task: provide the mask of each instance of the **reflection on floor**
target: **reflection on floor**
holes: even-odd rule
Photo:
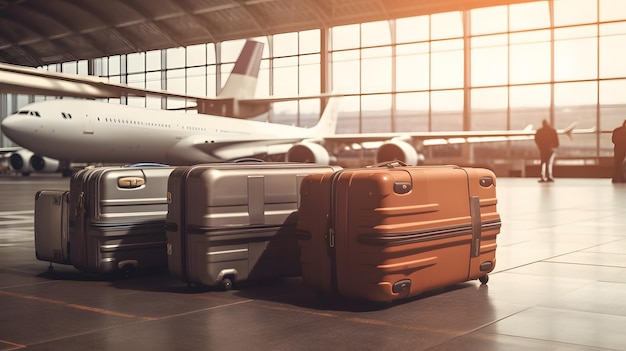
[[[54,273],[47,273],[47,263],[35,260],[32,227],[32,194],[37,189],[67,187],[67,179],[28,180],[0,178],[0,303],[0,350],[88,349],[115,350],[147,349],[154,350],[391,350],[626,350],[626,213],[626,184],[613,184],[607,179],[557,179],[555,183],[540,184],[529,178],[499,178],[497,189],[503,225],[498,241],[497,264],[486,287],[474,281],[426,293],[415,298],[384,307],[342,300],[319,300],[295,278],[240,286],[228,292],[210,291],[189,288],[164,272],[139,274],[126,280],[114,280],[80,273],[70,266],[56,265]]]

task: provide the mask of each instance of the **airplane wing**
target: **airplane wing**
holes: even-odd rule
[[[132,96],[140,97],[155,96],[175,98],[184,100],[191,104],[179,109],[196,110],[200,113],[239,118],[252,118],[269,111],[271,103],[301,99],[327,98],[334,96],[344,96],[340,94],[325,94],[301,96],[277,97],[243,99],[197,96],[186,94],[179,94],[166,91],[137,88],[122,84],[111,83],[103,78],[92,76],[84,76],[73,74],[50,72],[39,69],[8,64],[0,63],[0,93],[11,93],[92,99],[107,98],[116,98]]]
[[[234,141],[222,140],[218,142],[210,143],[205,142],[206,137],[201,135],[187,137],[176,144],[168,153],[168,157],[175,159],[180,163],[217,162],[252,157],[264,158],[268,156],[277,155],[283,155],[296,143],[300,142],[303,138],[280,138],[264,139],[258,138],[247,140],[240,140]]]
[[[377,157],[382,160],[397,159],[405,161],[410,164],[417,164],[418,155],[416,151],[425,146],[470,143],[478,143],[519,140],[533,140],[536,132],[531,125],[524,129],[518,130],[485,131],[427,132],[385,133],[339,134],[325,137],[318,141],[312,140],[311,142],[321,143],[327,149],[336,152],[342,150],[377,149]],[[574,134],[587,134],[596,132],[596,128],[576,129],[576,122],[566,128],[557,130],[558,134],[572,138]]]
[[[135,88],[122,84],[109,83],[106,79],[93,76],[84,76],[72,74],[50,72],[39,69],[8,64],[0,62],[0,92],[6,93],[32,94],[37,95],[73,97],[90,99],[105,98],[118,98],[124,96],[145,96],[152,95],[194,99],[203,98],[161,91]]]
[[[171,151],[171,155],[179,160],[187,160],[192,163],[204,157],[209,157],[204,161],[219,160],[234,160],[246,157],[255,157],[264,158],[268,156],[288,154],[287,160],[302,162],[311,162],[311,160],[304,160],[297,158],[289,159],[295,147],[307,148],[316,163],[324,163],[340,150],[351,149],[376,149],[380,150],[388,149],[391,154],[380,156],[395,159],[408,160],[412,165],[418,155],[414,153],[418,147],[425,146],[449,144],[487,142],[514,140],[533,140],[536,132],[531,125],[522,130],[502,131],[433,132],[395,133],[339,134],[309,138],[277,137],[270,139],[263,139],[228,141],[224,140],[216,143],[206,143],[203,136],[190,137],[183,140]],[[580,129],[575,129],[575,122],[566,128],[557,130],[558,134],[570,136],[576,134],[594,133],[596,128]]]
[[[534,139],[536,131],[530,125],[524,129],[520,130],[469,131],[422,132],[372,133],[338,134],[324,137],[324,143],[336,143],[353,144],[378,142],[382,142],[390,140],[398,140],[426,146],[447,144],[470,143],[515,140],[525,140]],[[557,130],[558,134],[566,135],[571,138],[573,134],[586,134],[595,132],[596,128],[574,129],[577,123],[573,123],[566,128]]]

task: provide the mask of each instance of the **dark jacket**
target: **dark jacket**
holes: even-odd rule
[[[623,125],[613,130],[612,135],[612,141],[614,145],[614,150],[615,154],[619,155],[623,155],[626,154],[626,126]]]
[[[559,146],[559,141],[558,136],[555,129],[548,125],[544,123],[543,128],[538,129],[535,135],[535,142],[540,151],[544,151],[545,152],[553,150]]]

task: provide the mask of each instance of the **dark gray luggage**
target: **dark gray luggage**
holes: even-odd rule
[[[68,227],[69,217],[69,191],[63,190],[40,190],[35,195],[34,233],[35,251],[37,260],[47,261],[51,263],[70,264]]]
[[[159,167],[155,166],[131,167],[105,167],[82,170],[74,174],[70,181],[70,217],[69,232],[71,264],[81,271],[100,273],[112,273],[123,272],[127,274],[134,269],[163,268],[167,267],[165,224],[167,208],[167,180],[174,167]]]
[[[312,164],[249,162],[236,163],[207,164],[176,168],[169,177],[168,188],[169,205],[166,220],[168,267],[171,273],[188,283],[209,286],[219,286],[228,290],[235,281],[275,277],[299,276],[301,271],[299,247],[295,235],[300,182],[308,174],[331,172],[339,168]]]

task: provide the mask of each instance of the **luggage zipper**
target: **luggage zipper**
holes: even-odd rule
[[[180,191],[178,203],[180,205],[179,212],[180,216],[179,220],[180,242],[180,246],[181,274],[185,282],[190,283],[187,266],[189,263],[187,257],[187,235],[186,206],[187,196],[186,192],[187,188],[186,185],[191,173],[196,167],[190,166],[184,170],[181,176],[181,182],[179,191]]]
[[[337,266],[336,258],[335,239],[336,214],[337,208],[337,203],[336,184],[338,180],[343,172],[343,170],[334,172],[330,179],[330,202],[328,218],[328,251],[331,267],[331,293],[339,293],[338,285]]]

